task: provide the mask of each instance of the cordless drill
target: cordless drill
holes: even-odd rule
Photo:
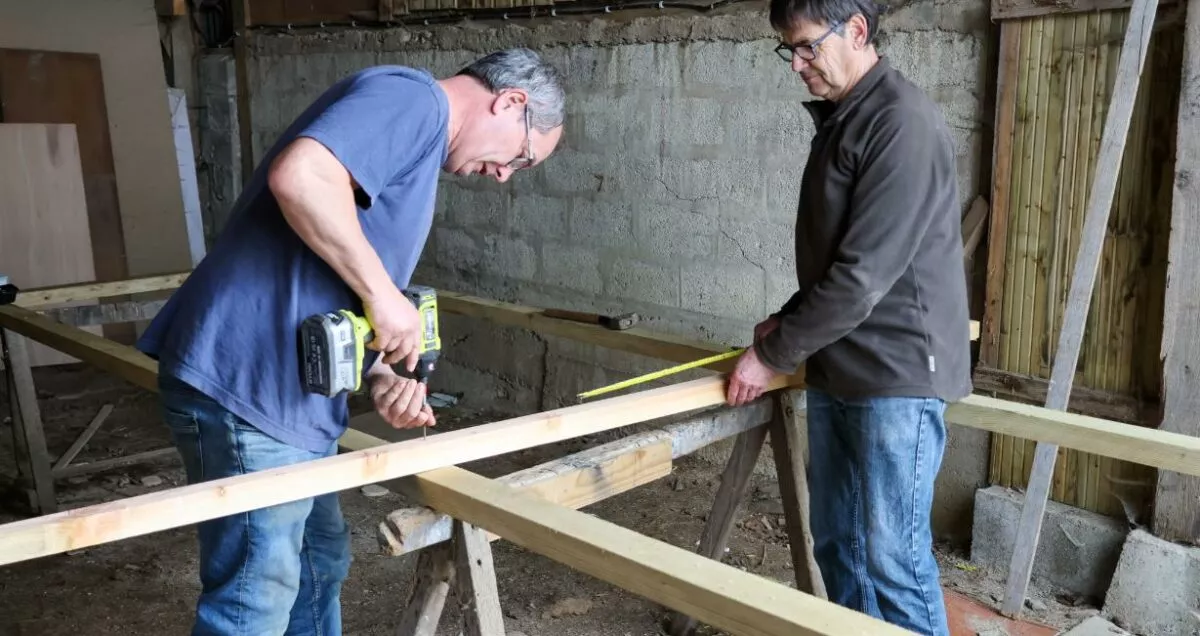
[[[301,384],[306,392],[333,397],[345,392],[356,393],[361,389],[366,346],[374,338],[373,329],[367,319],[345,309],[310,316],[301,323],[299,342]],[[440,355],[441,344],[437,312],[437,297],[434,289],[422,286],[412,286],[403,292],[416,308],[420,318],[419,358],[413,373],[413,378],[426,385]]]

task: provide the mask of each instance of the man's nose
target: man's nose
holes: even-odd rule
[[[797,73],[801,72],[809,66],[808,62],[798,55],[794,54],[793,53],[791,66],[793,71]]]
[[[496,166],[495,175],[496,180],[500,183],[506,182],[513,173],[513,169],[506,166]]]

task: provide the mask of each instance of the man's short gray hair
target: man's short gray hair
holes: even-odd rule
[[[492,53],[475,61],[457,73],[479,79],[492,93],[507,89],[522,89],[528,94],[528,104],[531,126],[544,133],[562,125],[565,115],[565,93],[561,74],[556,68],[546,62],[535,52],[527,48],[513,48]]]

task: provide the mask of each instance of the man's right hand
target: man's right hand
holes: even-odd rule
[[[374,336],[372,340],[366,344],[367,348],[382,353],[381,359],[385,363],[391,365],[404,361],[404,368],[410,372],[414,370],[419,356],[420,316],[411,302],[394,286],[391,292],[381,296],[364,300],[364,307],[367,319],[372,326]]]

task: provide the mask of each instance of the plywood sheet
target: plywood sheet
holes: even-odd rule
[[[0,124],[0,201],[5,202],[0,212],[0,271],[8,275],[13,283],[22,288],[89,282],[95,278],[87,208],[76,128],[73,124]],[[30,347],[30,357],[35,366],[70,362],[74,359],[40,345]]]
[[[113,281],[129,279],[123,233],[101,62],[99,54],[17,49],[0,49],[0,122],[74,124],[78,140],[96,276],[97,281]],[[131,325],[111,325],[103,328],[106,336],[130,345],[136,335]]]

